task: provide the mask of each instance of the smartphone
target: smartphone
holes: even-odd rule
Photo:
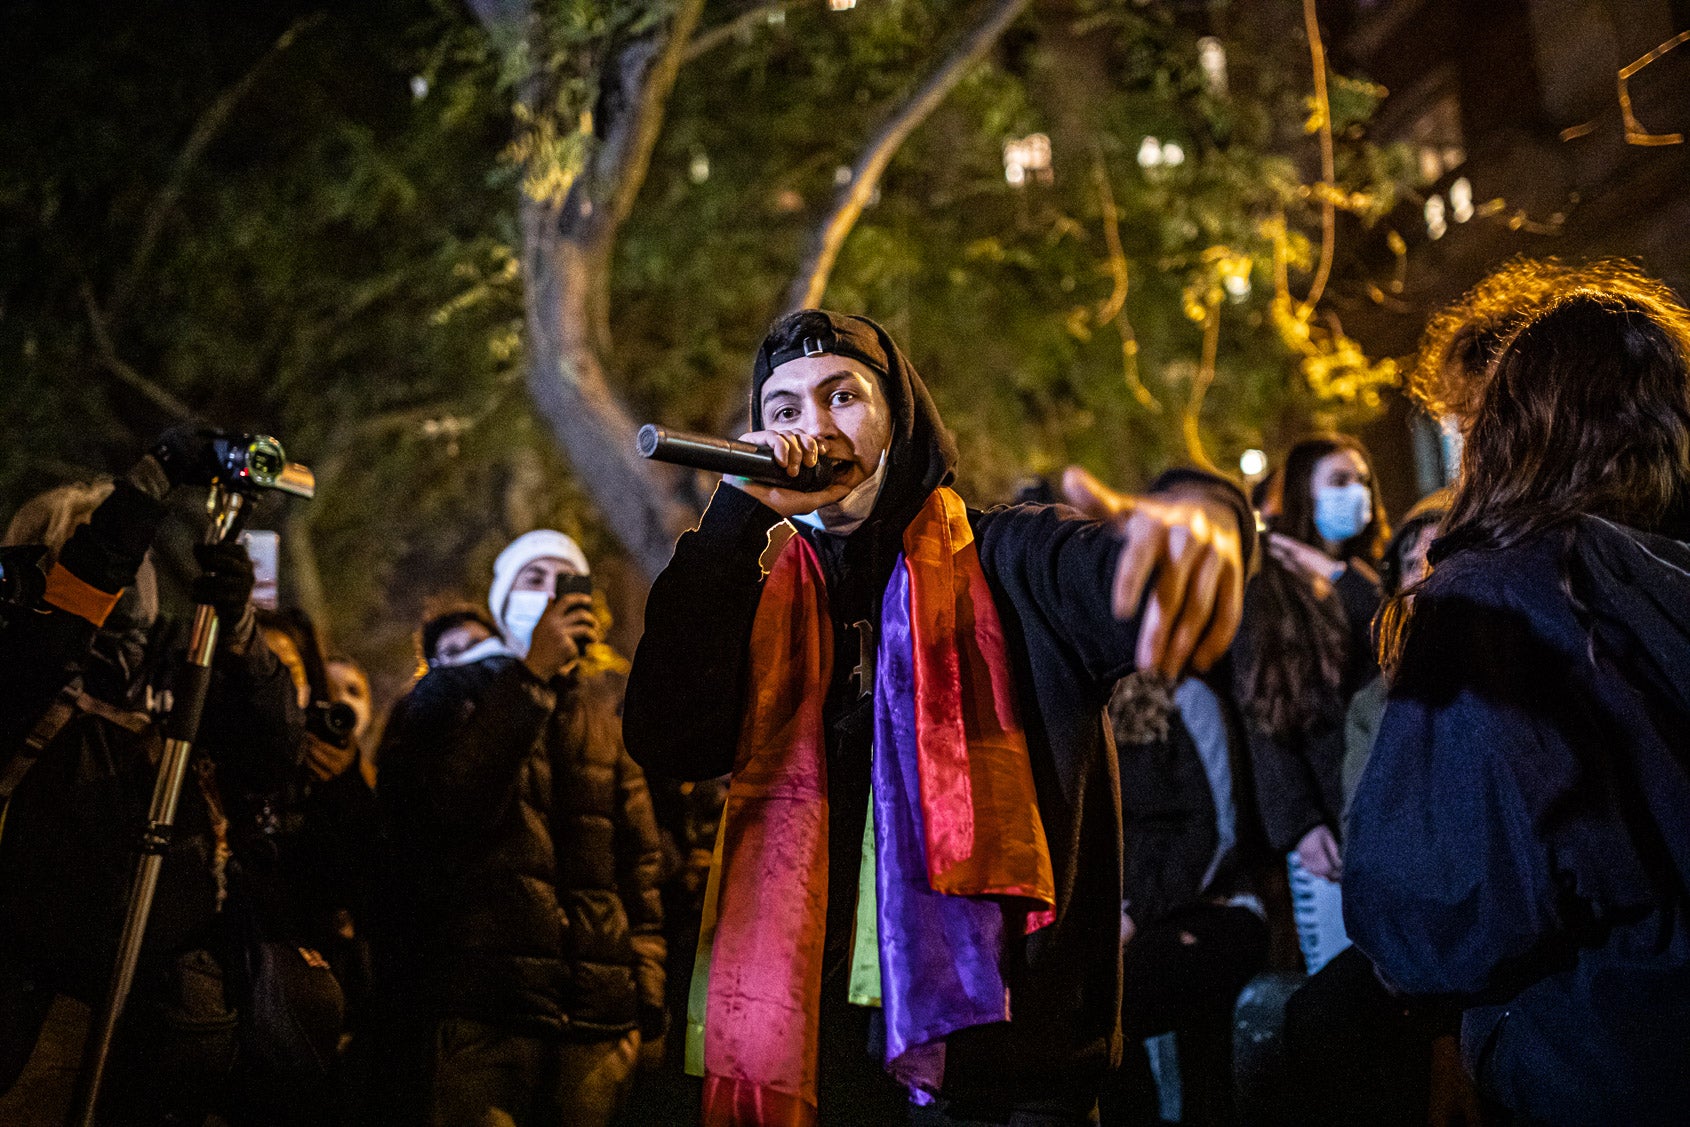
[[[578,594],[592,596],[593,586],[590,576],[568,573],[558,574],[555,589],[555,598],[560,600],[566,596]],[[576,644],[584,651],[593,638],[592,632],[575,637]]]
[[[250,530],[240,534],[239,541],[245,548],[253,564],[255,581],[251,598],[255,606],[272,611],[279,608],[279,533],[275,531],[259,530]]]
[[[593,592],[593,586],[590,576],[571,573],[560,573],[556,579],[555,597],[559,599],[569,594],[584,594],[590,596]]]

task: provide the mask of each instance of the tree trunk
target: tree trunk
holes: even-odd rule
[[[328,637],[337,636],[325,590],[315,546],[310,514],[296,504],[289,506],[280,535],[282,552],[285,560],[283,571],[289,596],[284,605],[296,606],[307,614],[320,633]]]
[[[605,283],[609,265],[599,253],[560,232],[557,206],[525,198],[521,203],[527,314],[528,386],[534,405],[563,449],[606,524],[648,575],[654,577],[668,562],[676,536],[694,521],[697,513],[675,500],[675,482],[671,474],[640,457],[635,448],[636,425],[610,387],[603,358],[602,319],[594,313],[594,295]]]
[[[679,0],[668,25],[619,46],[605,67],[597,112],[595,152],[562,202],[521,197],[519,205],[525,287],[527,383],[531,398],[609,528],[649,578],[666,566],[676,537],[696,520],[696,510],[678,500],[676,475],[639,457],[635,448],[636,424],[618,398],[610,379],[609,276],[616,237],[642,185],[684,53],[702,14],[704,0]],[[524,26],[531,37],[544,31],[530,0],[470,0],[470,7],[488,28],[506,32]],[[526,85],[529,100],[540,86],[536,75]]]

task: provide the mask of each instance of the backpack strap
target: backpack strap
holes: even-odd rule
[[[73,705],[79,711],[93,715],[105,720],[134,734],[139,734],[145,731],[154,718],[147,712],[124,710],[82,692],[77,695]]]
[[[47,745],[58,735],[78,709],[80,700],[85,696],[81,678],[73,679],[61,689],[26,737],[23,744],[0,774],[0,803],[7,803]]]
[[[138,735],[153,721],[147,713],[122,710],[87,694],[80,677],[76,677],[62,688],[25,738],[23,744],[0,773],[0,834],[3,834],[10,799],[47,746],[56,738],[77,712],[90,713]]]

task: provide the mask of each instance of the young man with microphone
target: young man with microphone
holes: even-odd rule
[[[973,511],[950,489],[957,451],[915,369],[882,328],[866,319],[810,310],[780,320],[759,348],[752,386],[752,434],[791,474],[825,456],[843,463],[832,485],[815,493],[728,477],[652,589],[626,701],[623,732],[632,754],[652,772],[697,779],[733,771],[687,1031],[689,1063],[705,1075],[703,1118],[707,1125],[899,1122],[910,1098],[945,1101],[941,1115],[1029,1125],[1089,1122],[1099,1079],[1119,1053],[1122,834],[1117,772],[1102,709],[1115,681],[1140,666],[1175,675],[1218,659],[1234,633],[1254,524],[1242,494],[1207,474],[1172,474],[1147,498],[1123,498],[1074,470],[1068,485],[1097,519],[1048,505]],[[798,528],[765,577],[758,565],[772,527],[788,519]]]

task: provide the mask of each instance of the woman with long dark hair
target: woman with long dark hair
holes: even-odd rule
[[[1345,943],[1335,898],[1342,867],[1338,839],[1343,803],[1341,770],[1344,751],[1344,719],[1350,699],[1375,673],[1369,630],[1381,596],[1374,568],[1389,532],[1365,447],[1351,437],[1330,435],[1305,439],[1291,448],[1281,471],[1276,513],[1268,518],[1267,557],[1246,592],[1243,621],[1234,650],[1238,697],[1244,714],[1257,804],[1269,847],[1287,855],[1304,959],[1311,973]]]
[[[1484,1093],[1532,1124],[1680,1123],[1690,1102],[1690,545],[1690,326],[1690,313],[1661,285],[1620,264],[1571,277],[1558,301],[1532,314],[1463,392],[1465,444],[1453,505],[1431,554],[1433,573],[1388,607],[1383,642],[1393,684],[1378,739],[1350,812],[1344,904],[1350,934],[1387,981],[1406,993],[1452,999],[1462,1008],[1462,1057]]]

